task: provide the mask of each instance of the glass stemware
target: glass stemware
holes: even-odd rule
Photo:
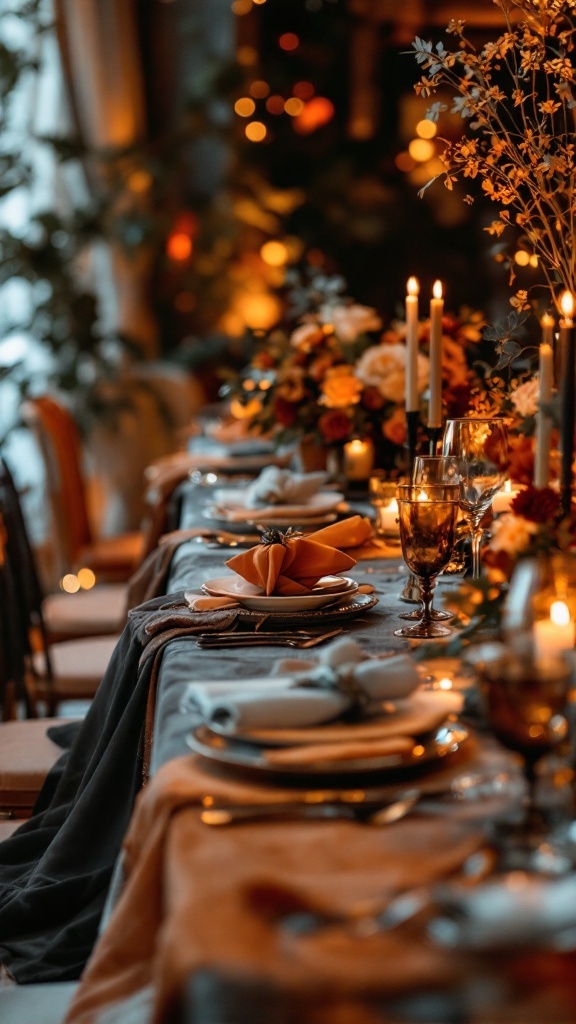
[[[447,422],[443,442],[443,456],[455,458],[460,478],[460,506],[469,523],[472,541],[473,577],[477,579],[480,575],[480,548],[483,535],[481,520],[489,508],[493,498],[505,480],[508,461],[507,435],[504,420],[497,418],[472,418],[452,419]]]
[[[459,475],[456,460],[450,457],[434,456],[417,456],[414,461],[412,472],[412,483],[446,484],[459,483]],[[453,618],[453,613],[437,609],[432,606],[431,614],[434,621],[445,621]],[[421,620],[421,601],[420,607],[410,612],[402,613],[398,616],[407,621]],[[417,581],[412,573],[412,582],[417,588]]]
[[[421,618],[412,626],[405,626],[394,632],[396,636],[418,639],[432,639],[450,634],[450,629],[436,623],[432,616],[432,601],[436,577],[448,563],[452,554],[458,506],[459,485],[455,483],[442,485],[398,485],[398,498],[400,534],[404,560],[411,571],[417,577],[422,597]]]
[[[507,651],[475,664],[483,696],[485,713],[492,731],[504,746],[520,755],[527,789],[522,821],[514,823],[495,823],[494,834],[503,866],[507,868],[537,868],[562,871],[566,865],[566,853],[559,852],[558,861],[559,867],[555,865],[554,837],[536,800],[537,766],[543,757],[566,742],[569,731],[568,705],[573,675],[573,664],[561,656],[550,656],[541,662]]]

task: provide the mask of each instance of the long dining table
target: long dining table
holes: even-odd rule
[[[378,826],[355,820],[265,820],[214,828],[200,821],[201,808],[219,803],[260,804],[303,792],[287,784],[239,776],[191,751],[187,740],[200,721],[198,709],[185,699],[190,682],[230,681],[241,689],[244,680],[274,675],[283,656],[309,663],[322,649],[289,651],[273,642],[253,647],[202,650],[194,637],[181,637],[166,645],[159,674],[150,768],[151,781],[140,795],[123,848],[121,885],[116,877],[101,935],[67,1019],[75,1024],[137,1020],[188,1024],[289,1023],[380,1024],[397,1022],[499,1024],[505,1020],[525,1024],[573,1024],[576,1020],[576,955],[540,947],[539,942],[491,942],[482,950],[436,941],[433,928],[435,887],[455,880],[467,887],[478,883],[491,870],[486,827],[519,799],[517,784],[466,801],[449,797],[452,782],[463,775],[518,780],[516,762],[487,734],[468,722],[466,741],[426,770],[378,775],[371,781],[394,796],[417,788],[417,803],[403,819]],[[399,596],[407,575],[397,546],[363,558],[361,549],[350,576],[373,587],[379,603],[366,612],[337,623],[370,657],[410,650],[410,644],[394,635],[399,613],[407,608]],[[233,549],[214,546],[209,536],[183,540],[173,556],[166,592],[198,591],[205,580],[222,576]],[[421,672],[432,689],[442,674],[463,691],[464,707],[474,714],[473,685],[458,663],[427,662]],[[202,483],[185,486],[180,527],[191,530],[207,526],[203,511],[211,490]],[[401,894],[417,899],[413,907],[390,926],[374,925],[374,915]]]

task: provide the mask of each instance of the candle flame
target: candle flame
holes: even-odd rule
[[[428,500],[428,496],[425,490],[422,489],[418,495],[417,501],[426,501]]]
[[[390,512],[398,512],[399,510],[398,502],[396,498],[392,498],[394,499],[391,499],[387,507]]]
[[[407,293],[410,295],[418,295],[420,288],[419,283],[417,277],[412,276],[408,279],[407,286]]]
[[[433,286],[433,297],[437,299],[441,299],[443,294],[442,282],[440,280],[436,280]]]
[[[571,292],[566,289],[562,294],[560,300],[560,305],[562,312],[566,318],[571,319],[574,312],[574,298]]]
[[[570,611],[568,605],[563,601],[558,600],[552,603],[550,610],[550,618],[553,623],[558,626],[567,626],[570,622]]]
[[[507,479],[504,484],[503,488],[504,492],[509,493],[513,492],[512,491],[512,481],[509,479]]]
[[[543,315],[541,319],[540,324],[542,328],[553,327],[555,323],[554,319],[552,315],[546,312]]]

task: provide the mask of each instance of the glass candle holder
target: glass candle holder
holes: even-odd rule
[[[371,504],[375,511],[374,529],[376,534],[390,542],[399,543],[399,515],[397,497],[397,483],[389,481],[381,472],[370,475],[369,482],[369,492]]]

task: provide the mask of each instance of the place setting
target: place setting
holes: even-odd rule
[[[409,769],[424,770],[457,753],[469,741],[469,731],[456,720],[464,702],[461,693],[424,690],[415,662],[406,654],[369,658],[358,644],[346,637],[334,638],[314,662],[281,661],[272,675],[243,680],[241,688],[235,681],[189,683],[181,700],[180,711],[198,713],[202,720],[187,737],[188,745],[208,763],[268,782],[289,781],[294,784],[352,778],[359,784],[366,777],[372,785]]]

